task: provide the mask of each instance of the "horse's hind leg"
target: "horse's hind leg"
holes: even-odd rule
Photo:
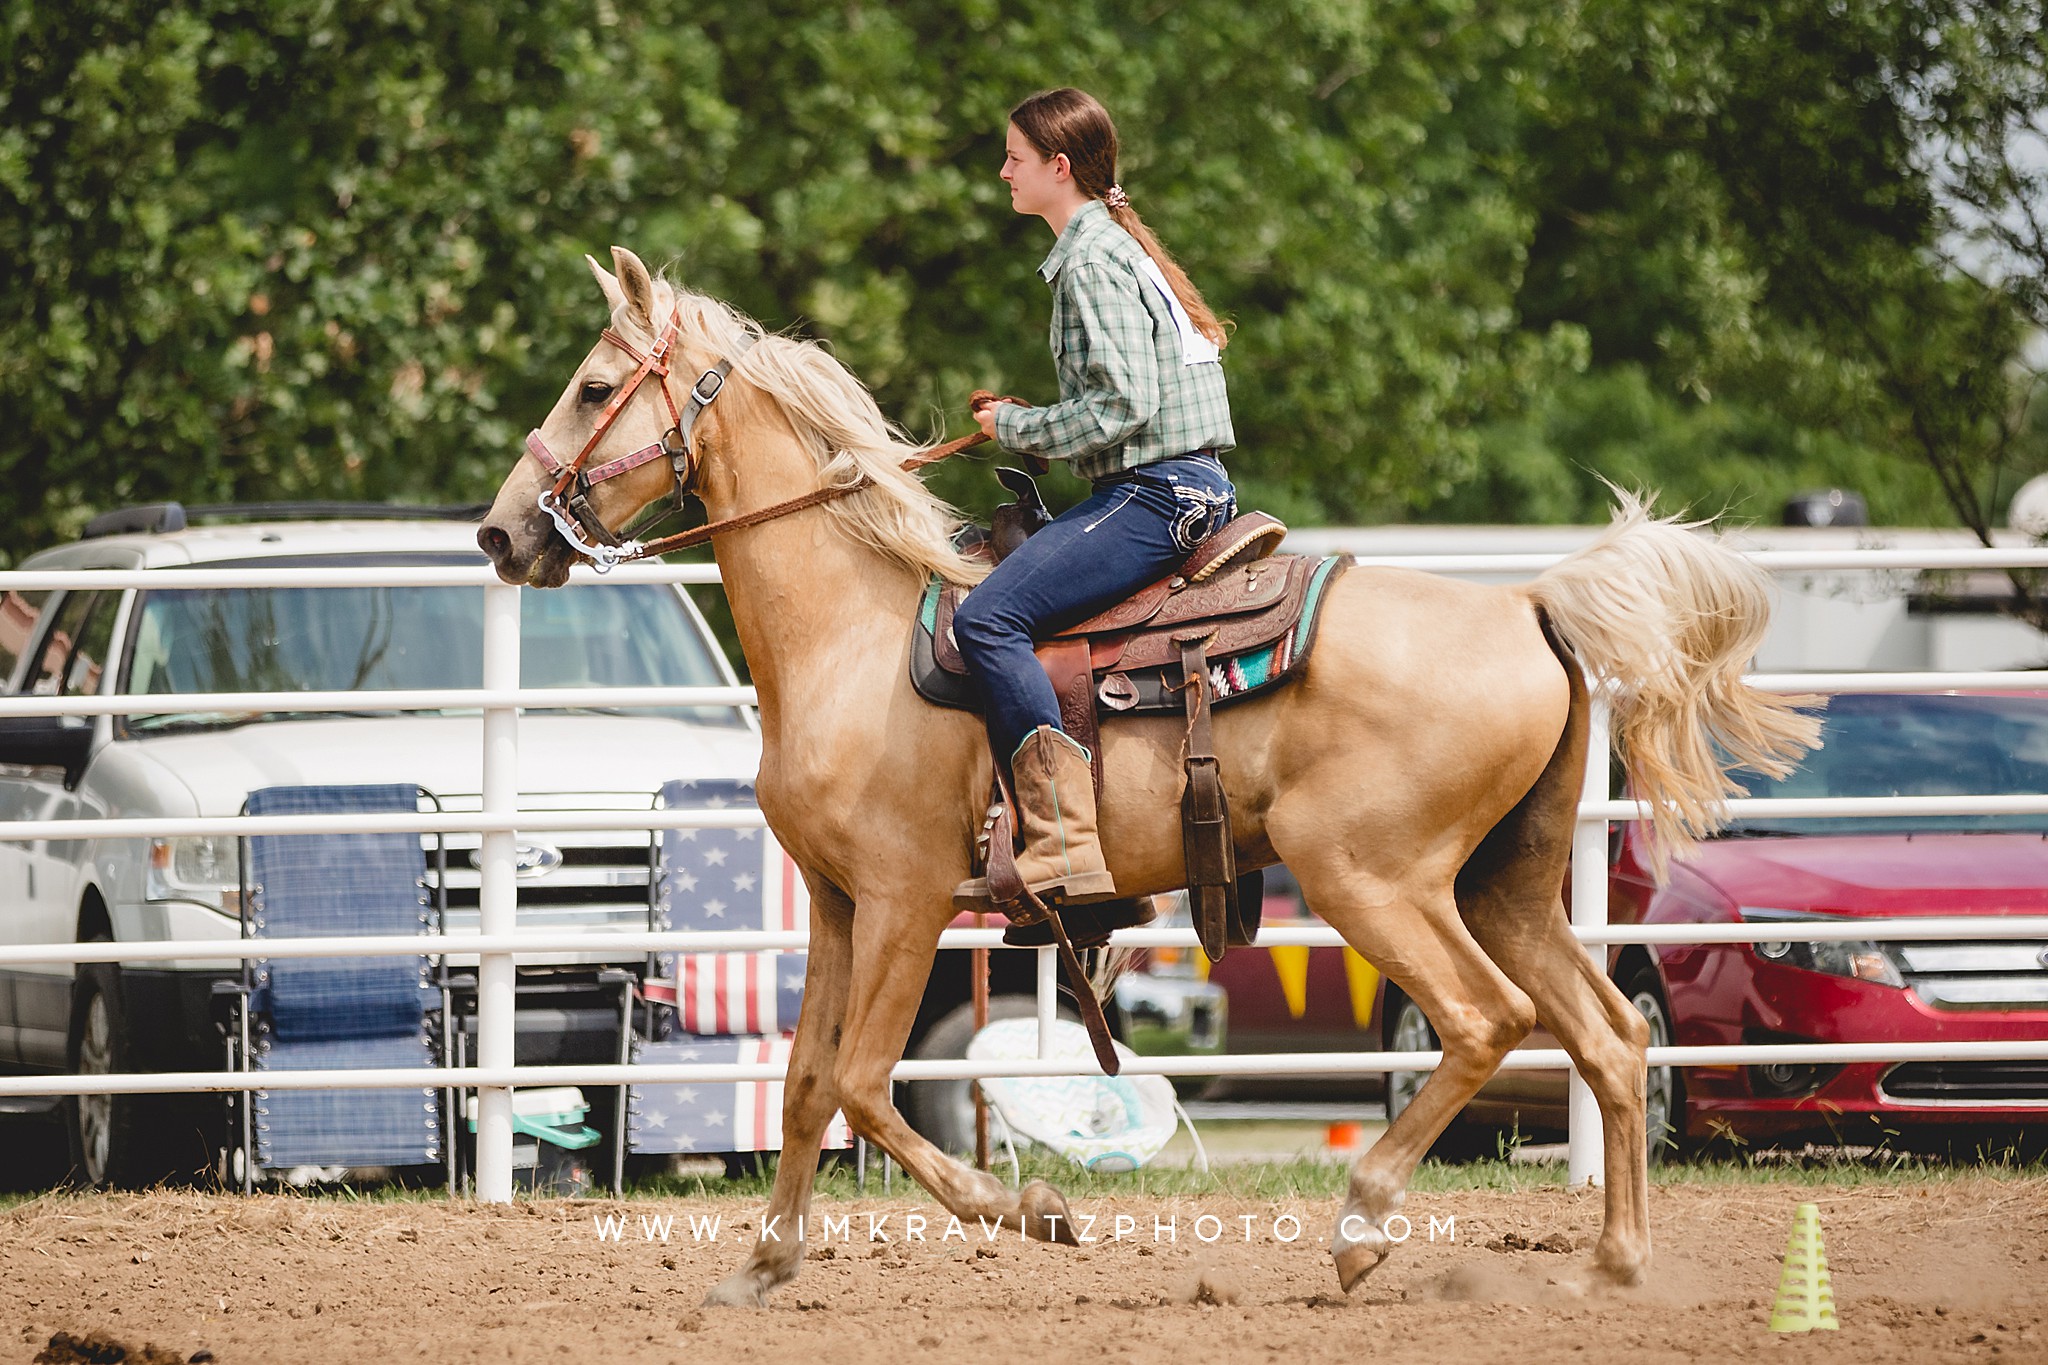
[[[776,1170],[770,1205],[746,1265],[713,1287],[706,1299],[706,1306],[762,1306],[769,1291],[794,1278],[804,1253],[802,1232],[826,1130],[838,1105],[834,1076],[850,973],[852,907],[845,897],[821,878],[806,876],[811,891],[810,940],[804,996],[787,1074],[783,1111],[783,1151]]]
[[[1557,1037],[1596,1096],[1604,1125],[1606,1219],[1594,1261],[1606,1275],[1628,1285],[1640,1281],[1649,1261],[1645,1116],[1645,1053],[1649,1026],[1601,971],[1570,932],[1558,895],[1556,877],[1530,878],[1525,860],[1497,866],[1492,875],[1460,880],[1460,901],[1475,937],[1509,977],[1529,995],[1541,1023]]]
[[[1539,1021],[1559,1040],[1596,1096],[1603,1119],[1606,1209],[1594,1263],[1609,1277],[1626,1285],[1640,1281],[1650,1260],[1644,1104],[1648,1026],[1570,932],[1560,899],[1584,768],[1587,718],[1585,689],[1573,667],[1573,701],[1567,726],[1548,767],[1521,803],[1490,832],[1459,875],[1456,889],[1461,912],[1478,943],[1534,1004]]]
[[[1527,997],[1488,959],[1460,920],[1445,869],[1435,890],[1418,894],[1387,884],[1326,839],[1306,852],[1287,852],[1288,864],[1300,883],[1306,902],[1421,1006],[1442,1040],[1443,1060],[1384,1135],[1355,1163],[1331,1247],[1343,1289],[1350,1291],[1387,1256],[1392,1244],[1383,1225],[1400,1207],[1415,1169],[1431,1144],[1532,1028],[1535,1015]]]

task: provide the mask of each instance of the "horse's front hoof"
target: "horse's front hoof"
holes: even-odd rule
[[[1332,1254],[1342,1290],[1348,1295],[1387,1258],[1391,1250],[1390,1240],[1377,1229],[1372,1229],[1363,1240],[1339,1239],[1332,1248]]]
[[[1596,1250],[1591,1269],[1598,1281],[1610,1287],[1633,1288],[1641,1285],[1646,1277],[1649,1256],[1611,1247],[1604,1243]]]
[[[704,1308],[764,1308],[768,1302],[766,1293],[750,1274],[741,1271],[721,1281],[710,1290],[703,1302]]]
[[[1046,1182],[1034,1180],[1019,1191],[1019,1209],[1026,1235],[1038,1240],[1072,1246],[1079,1246],[1069,1206],[1063,1195]]]

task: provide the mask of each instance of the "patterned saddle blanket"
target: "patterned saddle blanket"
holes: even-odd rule
[[[1212,702],[1225,704],[1280,685],[1299,672],[1309,654],[1328,587],[1349,561],[1342,557],[1273,555],[1225,565],[1198,582],[1179,572],[1145,588],[1099,615],[1063,630],[1040,646],[1041,656],[1060,646],[1086,642],[1095,703],[1108,713],[1182,712],[1182,641],[1208,635],[1206,652]],[[951,634],[952,616],[968,590],[934,580],[923,598],[914,631],[910,667],[916,692],[933,704],[979,713],[982,701]]]

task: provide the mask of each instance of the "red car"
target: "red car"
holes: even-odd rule
[[[1872,937],[1850,942],[1665,947],[1616,953],[1614,975],[1644,1005],[1666,1009],[1671,1040],[1681,1045],[1841,1041],[2048,1040],[2048,942],[2002,937],[1994,925],[1963,941],[1886,942],[1884,918],[2048,914],[2048,815],[1743,820],[1655,888],[1630,825],[1611,878],[1610,917],[1617,923],[1717,923],[1868,919]],[[1918,1145],[1987,1130],[2002,1136],[2048,1115],[2048,1062],[1987,1061],[1685,1068],[1653,1071],[1652,1088],[1668,1094],[1680,1141],[1727,1134],[1754,1142],[1804,1136],[1860,1144]],[[1851,694],[1830,703],[1822,747],[1785,781],[1750,780],[1749,793],[1762,798],[2048,794],[2048,695]]]
[[[1657,889],[1635,823],[1618,827],[1610,885],[1610,917],[1616,924],[1871,919],[1868,941],[1619,947],[1608,954],[1611,976],[1651,1023],[1655,1044],[2048,1039],[2048,942],[2002,937],[1993,926],[1966,941],[1886,942],[1884,917],[2048,915],[2048,815],[1744,820],[1707,844]],[[1653,1068],[1648,1091],[1652,1148],[1688,1147],[1719,1136],[1755,1145],[1798,1139],[1907,1146],[2003,1139],[2048,1116],[2048,1061]],[[1788,780],[1750,779],[1747,793],[1758,798],[2048,794],[2048,694],[1839,695],[1826,713],[1825,744]],[[1230,993],[1231,1050],[1433,1049],[1437,1044],[1419,1010],[1343,949],[1233,952],[1212,975]],[[1564,1127],[1564,1072],[1500,1072],[1438,1147],[1443,1153],[1493,1149],[1491,1130],[1513,1124],[1525,1135],[1553,1135]],[[1291,1097],[1339,1098],[1378,1091],[1375,1082],[1332,1078],[1292,1087]],[[1384,1087],[1390,1111],[1400,1111],[1424,1075],[1395,1072]],[[1291,883],[1282,876],[1267,913],[1286,913]],[[1556,1046],[1541,1030],[1526,1046]]]

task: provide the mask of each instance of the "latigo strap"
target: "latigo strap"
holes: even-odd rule
[[[1237,904],[1237,876],[1230,816],[1212,738],[1206,646],[1213,632],[1180,639],[1184,697],[1188,720],[1185,743],[1186,784],[1182,799],[1184,857],[1192,915],[1203,951],[1212,962],[1220,960],[1231,941],[1245,942]]]

